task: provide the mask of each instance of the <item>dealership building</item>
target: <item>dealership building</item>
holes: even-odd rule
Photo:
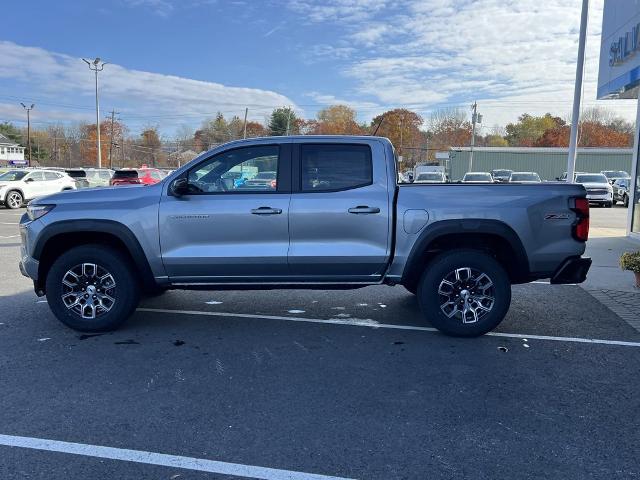
[[[522,172],[537,172],[543,180],[554,180],[562,175],[567,169],[568,148],[491,147],[474,147],[472,170],[488,172],[495,169],[506,169]],[[607,170],[611,170],[631,172],[633,160],[633,149],[605,148],[580,148],[577,152],[576,166],[575,170],[581,172],[597,173]],[[451,147],[446,161],[446,169],[449,176],[453,181],[460,180],[470,168],[471,147]]]
[[[640,143],[640,99],[638,95],[640,88],[640,0],[605,0],[603,18],[601,47],[599,64],[598,99],[639,98],[636,122],[636,132],[630,170],[632,179],[629,214],[627,230],[630,236],[640,239],[640,173],[638,169],[638,162]]]

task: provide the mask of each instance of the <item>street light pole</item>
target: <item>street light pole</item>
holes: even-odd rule
[[[23,103],[20,103],[27,112],[27,119],[28,127],[27,125],[28,143],[27,147],[28,153],[28,161],[27,166],[30,167],[31,165],[31,147],[30,126],[30,111],[35,107],[35,103],[30,105],[32,106],[28,107]]]
[[[107,63],[101,61],[101,60],[98,56],[95,60],[91,61],[83,58],[82,60],[89,66],[90,70],[95,71],[95,90],[96,112],[96,127],[97,163],[98,168],[101,168],[101,151],[100,128],[99,100],[98,89],[98,72],[102,71]]]

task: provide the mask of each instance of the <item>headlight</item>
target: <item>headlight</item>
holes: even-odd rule
[[[53,209],[56,205],[48,205],[28,204],[27,209],[27,214],[30,220],[35,220],[40,218],[46,214]]]

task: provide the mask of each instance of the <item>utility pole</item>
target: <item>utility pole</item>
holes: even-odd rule
[[[470,146],[469,169],[468,171],[473,171],[473,158],[475,142],[476,130],[476,124],[482,122],[482,115],[477,114],[477,102],[473,102],[475,103],[471,106],[472,110],[472,134]]]
[[[116,113],[120,114],[113,109],[112,110],[111,114],[110,129],[110,139],[109,160],[109,168],[112,168],[112,155],[114,143],[113,139],[114,131],[114,118]]]
[[[102,71],[107,63],[101,61],[100,57],[96,57],[92,62],[86,59],[81,59],[88,65],[91,70],[95,72],[95,89],[96,111],[96,127],[97,131],[96,133],[97,155],[97,167],[100,168],[102,167],[101,162],[101,152],[100,129],[99,103],[98,86],[98,72]]]
[[[286,130],[285,135],[289,136],[290,126],[290,120],[292,111],[290,106],[288,109],[287,123],[286,126]]]
[[[31,165],[32,154],[31,149],[30,122],[30,111],[35,107],[35,103],[30,105],[32,106],[28,107],[23,103],[20,103],[27,112],[27,119],[28,127],[27,125],[28,143],[27,149],[28,151],[28,161],[27,166],[30,167]]]
[[[243,137],[245,140],[247,137],[247,121],[248,111],[248,107],[246,107],[245,110],[244,120]]]
[[[576,76],[573,105],[571,130],[570,134],[569,151],[567,166],[567,175],[566,179],[567,183],[573,183],[577,153],[578,133],[578,128],[580,119],[581,99],[583,80],[585,51],[586,38],[588,19],[589,0],[583,0],[582,5],[581,22],[579,38],[579,44],[576,71]]]
[[[58,164],[58,160],[57,141],[57,130],[55,131],[54,142],[54,149],[55,161],[56,167]]]

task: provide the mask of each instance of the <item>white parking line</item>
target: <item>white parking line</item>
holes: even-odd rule
[[[344,478],[293,471],[210,460],[198,458],[134,450],[60,441],[29,437],[6,435],[0,434],[0,445],[71,454],[97,458],[101,458],[176,468],[265,480],[349,480]]]
[[[290,317],[267,315],[220,312],[163,309],[151,308],[138,308],[137,311],[143,312],[172,314],[209,316],[222,317],[276,320],[311,323],[341,325],[402,330],[434,332],[439,332],[436,328],[405,325],[384,324],[368,319],[321,319],[302,317]],[[640,347],[640,342],[634,342],[613,340],[572,337],[565,337],[511,333],[493,332],[488,332],[486,336],[498,337],[528,339],[577,343],[600,344],[621,346]]]

